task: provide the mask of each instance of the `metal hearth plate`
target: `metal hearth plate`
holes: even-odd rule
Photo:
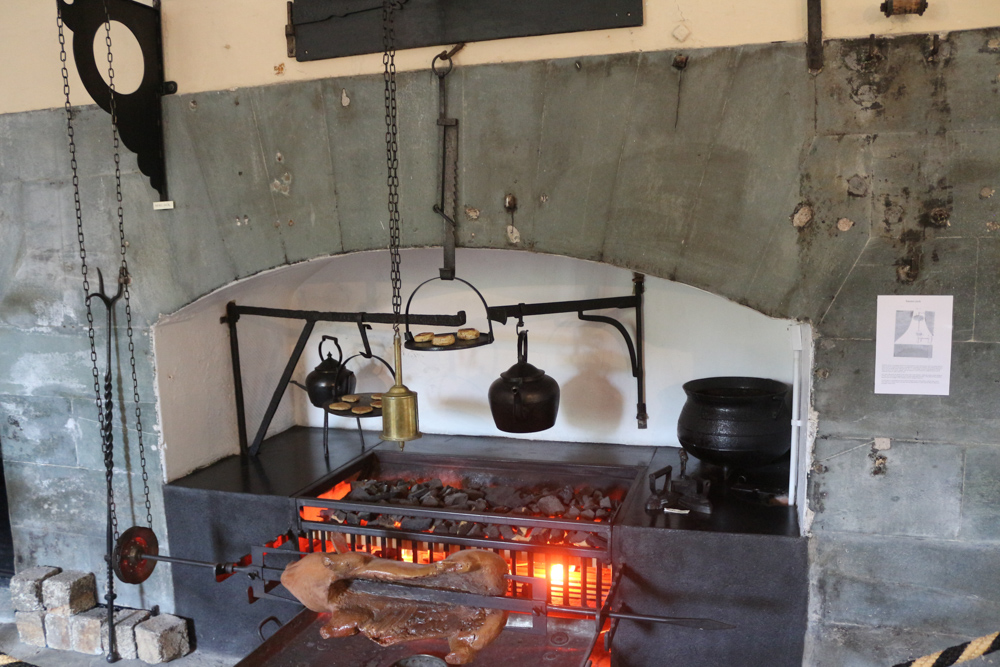
[[[444,658],[448,651],[446,640],[420,640],[383,648],[362,635],[325,640],[320,637],[319,630],[329,616],[305,610],[286,624],[252,653],[238,663],[236,667],[362,667],[392,667],[406,658],[422,655]],[[578,667],[583,663],[594,629],[594,620],[573,620],[549,618],[547,636],[537,635],[507,627],[496,640],[479,653],[472,665],[476,667],[508,667],[512,665],[556,667]]]

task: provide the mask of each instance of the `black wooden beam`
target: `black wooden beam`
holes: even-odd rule
[[[396,12],[394,24],[397,49],[401,49],[518,37],[642,26],[643,20],[642,0],[406,0]],[[382,52],[381,0],[294,0],[290,5],[290,23],[286,30],[289,40],[289,55],[302,62],[353,55]]]

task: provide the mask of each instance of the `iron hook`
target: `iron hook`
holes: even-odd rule
[[[99,289],[98,293],[91,293],[86,296],[85,301],[88,305],[92,297],[98,297],[106,306],[109,311],[122,295],[124,287],[124,281],[125,279],[124,270],[120,270],[120,276],[117,293],[112,297],[106,295],[102,272],[98,267]]]

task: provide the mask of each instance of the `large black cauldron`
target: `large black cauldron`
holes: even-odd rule
[[[791,416],[790,385],[774,380],[748,377],[715,377],[690,381],[682,386],[688,398],[682,409],[678,423],[678,438],[683,448],[701,461],[726,467],[747,468],[768,464],[783,456],[790,448]]]

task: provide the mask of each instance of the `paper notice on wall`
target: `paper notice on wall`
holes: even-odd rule
[[[950,390],[953,296],[908,296],[880,295],[877,300],[875,394],[942,395],[948,395]]]

